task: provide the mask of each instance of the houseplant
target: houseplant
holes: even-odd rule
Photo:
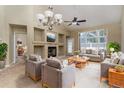
[[[80,51],[78,50],[79,51],[74,51],[74,55],[76,55],[76,57],[80,57],[79,56]]]
[[[121,49],[120,44],[117,42],[109,42],[107,46],[107,47],[110,52],[113,48],[113,52],[119,52]]]
[[[7,54],[8,45],[5,43],[0,43],[0,69],[5,67],[5,61]]]

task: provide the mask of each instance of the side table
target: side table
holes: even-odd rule
[[[118,72],[113,68],[109,68],[109,76],[108,74],[109,78],[109,83],[110,87],[115,86],[119,87],[124,88],[124,72]]]

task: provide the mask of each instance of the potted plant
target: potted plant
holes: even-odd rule
[[[5,43],[0,43],[0,69],[5,67],[5,61],[7,54],[8,45]]]
[[[79,51],[74,51],[74,56],[75,54],[78,58],[79,56],[80,51],[78,50]]]
[[[107,47],[109,51],[114,52],[119,52],[121,49],[120,44],[117,42],[109,42]]]

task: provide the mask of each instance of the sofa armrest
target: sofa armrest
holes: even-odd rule
[[[107,63],[103,62],[102,64],[101,62],[101,77],[105,77],[108,78],[108,70],[111,66],[112,68],[116,66],[118,64],[111,63]]]
[[[105,52],[103,52],[99,54],[100,56],[101,61],[103,61],[105,58]]]
[[[72,87],[75,83],[75,67],[71,65],[70,65],[66,67],[61,70],[61,76],[62,74],[61,83],[62,87]]]

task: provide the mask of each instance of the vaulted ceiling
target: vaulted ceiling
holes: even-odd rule
[[[63,16],[63,20],[71,20],[75,17],[78,17],[78,19],[85,19],[88,21],[84,23],[79,24],[81,25],[79,26],[74,25],[70,26],[66,26],[69,24],[67,23],[63,23],[62,26],[63,27],[67,29],[68,30],[81,30],[83,28],[96,26],[101,25],[115,23],[120,23],[121,21],[122,6],[116,5],[95,5],[97,6],[93,5],[53,5],[54,12],[57,13],[61,13]],[[44,11],[46,10],[48,6],[41,6],[44,7]]]

